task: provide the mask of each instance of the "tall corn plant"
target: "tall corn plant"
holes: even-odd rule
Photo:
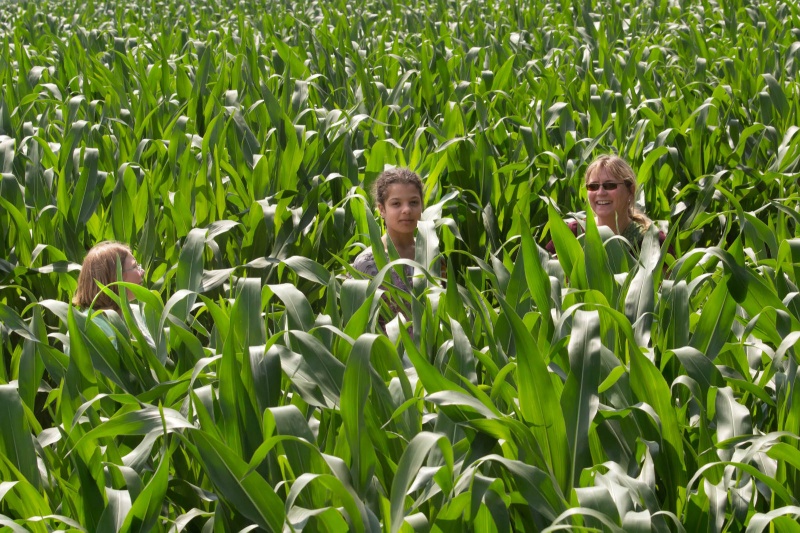
[[[387,2],[248,3],[165,0],[142,4],[57,2],[1,4],[0,113],[0,389],[5,407],[0,435],[0,523],[13,530],[448,530],[585,529],[624,530],[790,530],[798,514],[797,279],[796,227],[798,12],[790,4],[549,3],[434,2],[412,8]],[[585,235],[575,238],[561,219],[586,208],[580,179],[595,154],[616,151],[637,168],[641,203],[667,231],[674,257],[650,230],[638,254],[587,216]],[[378,254],[380,274],[365,280],[347,266],[365,244],[380,250],[380,231],[365,194],[386,165],[410,166],[425,178],[428,209],[420,226],[416,261]],[[117,283],[103,289],[119,300],[119,313],[98,313],[68,306],[87,248],[106,238],[127,242],[147,271],[144,288]],[[386,285],[390,271],[408,263],[416,268],[411,295]],[[398,301],[406,318],[394,320],[385,299]],[[552,239],[558,254],[553,259],[538,246]],[[115,295],[133,291],[137,304]]]

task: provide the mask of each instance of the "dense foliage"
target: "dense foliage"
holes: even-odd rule
[[[779,0],[649,1],[439,0],[408,4],[384,0],[264,1],[155,0],[147,2],[53,0],[0,2],[0,524],[14,531],[238,531],[242,530],[377,531],[492,531],[560,529],[624,531],[797,531],[800,487],[800,397],[795,344],[800,339],[798,169],[800,162],[800,8]],[[364,192],[386,165],[410,166],[425,178],[427,209],[419,230],[414,295],[386,289],[406,309],[410,325],[390,322],[384,335],[376,319],[390,314],[379,288],[394,256],[377,258],[383,271],[374,281],[348,279],[348,262],[381,234]],[[668,233],[675,257],[650,232],[637,259],[589,219],[585,237],[575,238],[561,218],[584,208],[583,172],[592,157],[612,150],[627,158],[639,174],[640,202]],[[114,339],[69,303],[84,254],[94,243],[110,239],[129,243],[147,271],[144,287],[131,287],[139,301],[110,316]],[[559,253],[553,260],[538,245],[552,238]],[[447,284],[437,282],[440,261],[446,265]]]

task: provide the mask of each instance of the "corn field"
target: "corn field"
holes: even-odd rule
[[[11,532],[455,531],[797,531],[800,514],[800,237],[800,6],[778,0],[561,0],[427,0],[415,4],[382,0],[150,0],[0,0],[0,527]],[[595,156],[614,152],[627,159],[638,173],[640,203],[668,236],[662,248],[654,225],[637,256],[588,214],[586,234],[575,238],[563,220],[587,208],[583,172]],[[366,245],[381,249],[381,225],[366,191],[387,166],[408,166],[424,177],[426,209],[418,230],[415,261],[379,256],[379,276],[361,280],[349,263]],[[146,271],[143,287],[119,282],[104,288],[121,306],[108,316],[113,339],[70,302],[85,253],[104,239],[128,243]],[[411,294],[384,285],[383,278],[406,263],[416,267]],[[386,297],[400,303],[408,320],[392,319]],[[556,258],[541,248],[553,239]]]

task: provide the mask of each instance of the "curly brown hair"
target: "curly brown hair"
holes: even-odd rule
[[[380,174],[372,186],[372,195],[378,205],[384,205],[389,186],[396,184],[404,184],[416,186],[422,199],[423,195],[423,184],[421,178],[413,171],[407,168],[395,168],[384,171]]]
[[[94,309],[109,309],[118,310],[117,306],[111,298],[101,291],[97,283],[107,285],[117,281],[117,260],[123,265],[128,257],[133,255],[128,245],[117,242],[107,241],[95,245],[88,253],[82,265],[77,284],[77,289],[72,301],[75,306],[85,309],[90,307],[94,301]]]

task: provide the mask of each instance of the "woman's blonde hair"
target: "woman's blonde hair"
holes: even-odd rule
[[[645,214],[636,208],[635,202],[633,197],[637,184],[636,175],[630,165],[623,159],[615,155],[601,155],[594,160],[589,166],[586,171],[585,178],[585,184],[601,169],[605,170],[610,177],[625,184],[631,194],[631,201],[628,207],[628,215],[630,219],[637,222],[647,229],[652,222]]]
[[[82,265],[77,284],[77,289],[72,301],[75,306],[82,308],[88,308],[94,301],[94,309],[109,309],[118,310],[117,305],[109,296],[101,292],[97,282],[106,285],[117,281],[117,260],[123,266],[128,256],[133,256],[130,248],[124,244],[110,241],[97,244],[89,251]]]

